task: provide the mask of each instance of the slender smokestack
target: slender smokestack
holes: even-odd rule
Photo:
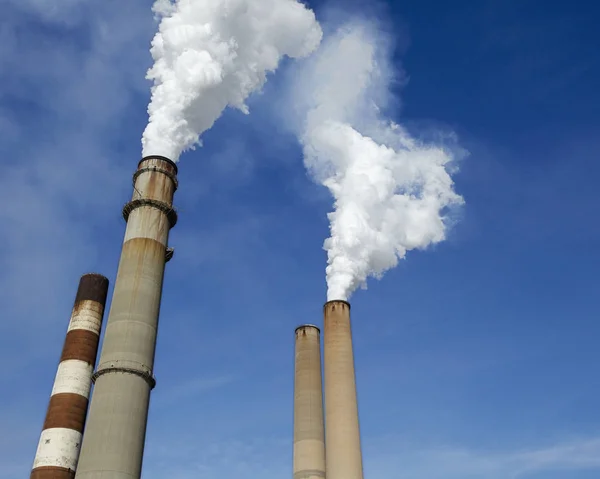
[[[326,447],[326,465],[327,479],[363,479],[362,458],[358,414],[353,352],[350,319],[350,305],[347,301],[335,300],[326,303],[324,307],[324,351]]]
[[[295,372],[294,395],[294,438],[293,479],[320,479],[325,478],[325,452],[322,386],[320,345],[320,330],[314,325],[302,325],[295,330]]]
[[[169,231],[176,223],[177,216],[172,206],[172,199],[177,186],[177,167],[170,159],[158,156],[147,156],[141,160],[133,177],[134,187],[133,199],[124,207],[123,214],[127,224],[124,242],[98,368],[94,375],[95,383],[76,479],[140,479],[150,394],[155,384],[153,369],[160,304],[165,264],[172,253],[167,247]]]
[[[93,370],[96,360],[99,340],[108,287],[108,279],[98,274],[86,274],[81,277],[49,403],[30,478],[35,479],[72,479],[75,475],[86,416]]]

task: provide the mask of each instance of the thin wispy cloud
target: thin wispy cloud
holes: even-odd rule
[[[0,210],[0,219],[3,224],[0,234],[4,247],[0,260],[4,266],[0,275],[0,298],[11,315],[22,314],[25,321],[44,325],[48,317],[32,313],[43,305],[52,310],[72,302],[73,279],[97,264],[96,227],[111,218],[110,210],[119,207],[119,192],[127,183],[127,166],[107,140],[118,124],[126,118],[125,112],[137,87],[138,75],[149,61],[137,48],[145,44],[148,23],[136,21],[134,27],[126,26],[122,8],[134,19],[152,18],[145,7],[116,7],[116,2],[108,2],[93,16],[86,16],[84,24],[78,26],[75,36],[84,47],[74,47],[73,38],[60,39],[51,32],[34,31],[17,35],[17,25],[28,18],[22,10],[29,5],[28,15],[38,15],[38,21],[46,21],[47,10],[54,12],[57,8],[43,8],[39,3],[30,3],[17,7],[11,3],[5,13],[10,20],[4,28],[13,43],[13,49],[0,51],[0,81],[4,86],[0,99],[3,104],[2,124],[9,126],[9,141],[0,146],[0,151],[13,165],[0,179],[0,198],[8,207]],[[107,24],[114,30],[129,33],[110,35]],[[37,142],[23,141],[24,137],[36,137]],[[7,327],[20,323],[12,322],[1,325]]]
[[[463,447],[450,446],[440,447],[415,447],[410,440],[391,437],[364,440],[365,466],[365,477],[372,479],[526,479],[542,472],[574,472],[586,470],[600,470],[600,438],[591,438],[519,450],[510,450],[502,452],[489,452]],[[152,458],[148,458],[143,475],[144,479],[161,478],[173,464],[181,464],[172,468],[173,477],[188,479],[200,476],[209,479],[233,475],[241,479],[250,479],[258,475],[267,479],[277,479],[290,473],[291,438],[258,436],[252,441],[225,440],[219,439],[212,441],[210,437],[200,432],[192,436],[178,439],[168,436],[161,446],[153,449],[155,453]]]
[[[0,259],[0,359],[19,366],[0,370],[1,391],[9,384],[15,395],[3,395],[1,402],[0,429],[11,432],[11,441],[0,452],[0,479],[10,479],[25,475],[31,466],[79,276],[93,269],[114,278],[119,242],[107,247],[104,232],[110,231],[112,223],[122,227],[118,212],[129,191],[131,163],[124,162],[115,142],[123,122],[132,121],[127,109],[140,90],[139,84],[150,58],[144,55],[152,27],[151,14],[145,6],[108,1],[94,9],[94,15],[83,15],[90,7],[88,2],[10,2],[3,5],[3,20],[0,32],[3,41],[0,50],[0,152],[3,173],[0,177],[0,199],[4,206],[0,211],[0,240],[3,246]]]
[[[567,475],[569,471],[600,470],[600,438],[591,438],[569,441],[557,444],[526,448],[519,450],[507,450],[500,452],[488,452],[471,448],[451,446],[442,447],[422,448],[412,446],[410,439],[396,440],[392,438],[383,438],[373,441],[365,440],[365,451],[367,459],[365,466],[365,477],[376,479],[526,479],[538,473],[562,471]]]
[[[227,376],[207,377],[200,377],[191,379],[182,383],[171,386],[164,392],[155,395],[152,404],[153,409],[158,409],[172,405],[182,401],[192,401],[205,394],[213,392],[233,382],[235,378],[232,376]]]

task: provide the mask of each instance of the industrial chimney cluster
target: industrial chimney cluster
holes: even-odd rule
[[[324,306],[324,338],[325,414],[323,416],[323,393],[321,370],[320,331],[315,325],[302,325],[296,329],[294,397],[294,436],[293,479],[363,479],[362,454],[361,449],[350,317],[350,304],[344,300],[328,301]]]
[[[173,197],[178,185],[176,164],[163,156],[147,156],[140,161],[133,177],[133,196],[122,211],[127,224],[116,280],[98,367],[94,373],[101,328],[108,288],[108,279],[98,274],[87,274],[81,278],[49,404],[31,474],[31,479],[123,479],[140,478],[141,472],[150,394],[155,385],[153,367],[165,264],[174,253],[168,246],[169,231],[176,224],[177,215],[173,207]],[[92,382],[94,388],[88,411],[88,401]]]
[[[178,185],[176,164],[163,156],[147,156],[140,161],[133,177],[133,197],[122,210],[127,226],[98,366],[94,372],[108,288],[108,278],[98,274],[87,274],[81,277],[30,478],[37,479],[140,479],[142,467],[150,394],[156,383],[153,373],[159,314],[165,265],[174,253],[168,246],[168,235],[178,218],[172,203]],[[314,325],[304,325],[296,329],[295,355],[293,479],[362,479],[363,475],[350,321],[350,304],[345,301],[328,301],[324,307],[324,375],[325,405],[324,409],[321,367],[320,330]],[[92,382],[94,388],[88,407]]]

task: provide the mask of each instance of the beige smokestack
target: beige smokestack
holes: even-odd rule
[[[362,459],[358,413],[350,318],[350,304],[345,301],[336,300],[327,302],[324,307],[324,361],[325,383],[326,459],[327,479],[363,479]]]
[[[95,383],[75,479],[139,479],[141,474],[151,389],[155,387],[154,362],[165,264],[173,253],[168,247],[169,231],[176,223],[177,215],[173,208],[173,195],[178,186],[176,164],[162,156],[147,156],[141,160],[133,177],[134,187],[133,199],[123,208],[123,215],[127,223],[115,285],[98,367],[94,375]]]
[[[325,478],[325,453],[321,365],[320,342],[320,330],[314,325],[302,325],[295,330],[295,372],[294,395],[294,438],[293,479],[320,479]]]

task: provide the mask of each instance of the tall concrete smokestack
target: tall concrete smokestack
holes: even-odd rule
[[[177,167],[171,160],[160,156],[147,156],[141,160],[133,177],[134,187],[133,199],[124,208],[123,213],[127,226],[109,315],[98,368],[94,375],[95,383],[76,478],[81,479],[140,479],[150,394],[155,384],[153,369],[160,304],[165,264],[173,251],[167,248],[169,231],[176,224],[177,216],[172,206],[173,195],[177,187]]]
[[[293,479],[325,479],[325,452],[323,406],[321,365],[320,342],[320,330],[314,325],[302,325],[295,330],[295,371],[294,394],[294,444],[293,467]]]
[[[107,278],[98,274],[85,274],[80,280],[49,403],[30,478],[35,479],[70,479],[74,477],[78,461],[82,436],[87,410],[93,370],[96,360],[100,333],[109,283]]]
[[[327,302],[324,306],[324,352],[326,451],[326,465],[327,479],[363,479],[362,457],[359,426],[355,375],[350,318],[350,305],[347,301],[335,300]]]

